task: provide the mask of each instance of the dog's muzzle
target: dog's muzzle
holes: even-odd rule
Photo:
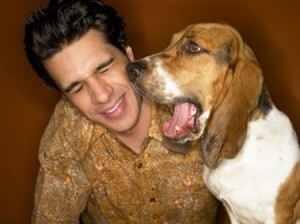
[[[137,79],[141,77],[145,74],[146,70],[146,65],[144,63],[140,62],[132,62],[134,63],[130,63],[126,66],[126,70],[130,81],[134,83],[136,80]]]

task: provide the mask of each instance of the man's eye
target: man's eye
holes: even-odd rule
[[[106,68],[102,70],[101,69],[100,73],[104,73],[108,71],[109,69],[110,68]]]
[[[74,94],[78,93],[82,90],[83,86],[84,85],[82,85],[77,88],[73,90],[75,91],[72,91],[72,94]]]

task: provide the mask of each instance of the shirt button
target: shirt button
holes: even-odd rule
[[[143,164],[142,163],[138,163],[137,166],[138,168],[142,168],[143,166]]]
[[[154,203],[152,202],[155,202],[155,198],[151,198],[150,201],[150,202]]]

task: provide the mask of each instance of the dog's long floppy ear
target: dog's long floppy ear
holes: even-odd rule
[[[261,90],[263,79],[260,68],[251,49],[244,43],[239,35],[237,35],[235,43],[230,47],[233,53],[228,68],[221,90],[218,95],[212,108],[200,141],[201,150],[205,164],[210,168],[215,168],[218,164],[219,159],[224,158],[234,158],[243,144],[246,136],[247,126],[251,112],[254,110],[257,104]]]

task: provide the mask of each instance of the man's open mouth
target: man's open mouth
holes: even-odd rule
[[[163,132],[165,136],[173,140],[178,141],[186,139],[189,135],[198,133],[199,131],[198,124],[198,118],[200,114],[199,110],[195,104],[191,102],[178,102],[177,104],[176,102],[174,109],[174,113],[171,119],[163,124]]]

